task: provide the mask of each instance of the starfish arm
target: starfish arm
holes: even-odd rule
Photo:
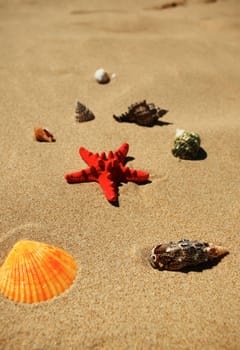
[[[148,172],[140,171],[135,169],[131,169],[127,167],[124,167],[123,171],[125,176],[125,179],[128,181],[130,181],[138,183],[146,182],[147,181],[149,177],[149,173]]]
[[[68,174],[67,174],[64,176],[68,183],[76,183],[89,182],[96,181],[96,178],[91,170],[91,168],[87,168],[80,171]]]
[[[125,159],[129,149],[129,144],[127,143],[123,143],[118,150],[114,152],[114,157],[115,157],[122,163],[124,163]]]
[[[81,158],[85,161],[87,165],[92,166],[97,166],[97,162],[99,158],[99,154],[97,153],[95,154],[89,151],[83,147],[80,147],[79,151]]]
[[[108,201],[112,202],[116,202],[118,198],[118,192],[116,184],[111,180],[107,177],[100,177],[98,180],[98,182],[102,188],[104,192],[105,196],[106,197]]]

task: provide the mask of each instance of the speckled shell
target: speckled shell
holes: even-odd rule
[[[179,0],[175,1],[171,1],[164,4],[159,7],[159,9],[166,9],[174,7],[181,6],[186,4],[186,0]]]
[[[80,122],[84,122],[93,120],[95,117],[93,113],[83,104],[78,101],[77,104],[75,112],[76,113],[75,117],[76,121]]]
[[[34,130],[35,139],[40,142],[54,142],[56,141],[54,137],[47,129],[43,128],[35,127]]]
[[[4,296],[14,301],[20,302],[31,303],[45,301],[54,297],[60,294],[69,288],[76,276],[77,270],[77,266],[75,260],[68,254],[64,251],[53,246],[38,242],[30,241],[20,241],[14,245],[14,246],[0,269],[0,290]]]
[[[197,158],[200,147],[201,140],[199,135],[196,133],[183,130],[177,129],[174,143],[174,147],[172,150],[173,155],[182,159],[189,159],[189,160]]]
[[[194,266],[223,257],[224,255],[228,254],[228,250],[225,248],[220,246],[216,246],[210,243],[202,242],[195,240],[191,241],[187,239],[184,239],[177,242],[161,243],[154,247],[151,252],[150,257],[150,262],[153,267],[162,270],[180,270],[186,267],[190,266]]]
[[[126,122],[133,123],[133,122],[143,126],[153,126],[157,121],[163,114],[162,112],[163,110],[151,103],[149,104],[144,100],[142,101],[134,104],[129,107],[127,112],[122,114],[119,116],[113,115],[114,119],[118,121],[119,122]],[[164,109],[164,113],[166,112]]]

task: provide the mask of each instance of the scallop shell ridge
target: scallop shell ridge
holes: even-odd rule
[[[19,241],[14,246],[0,269],[0,290],[4,296],[14,301],[20,302],[31,303],[39,302],[48,300],[62,293],[71,286],[76,276],[77,270],[77,266],[75,261],[72,256],[60,249],[48,244],[32,241]]]

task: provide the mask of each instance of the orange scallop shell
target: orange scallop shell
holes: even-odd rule
[[[0,269],[0,291],[9,299],[19,302],[31,303],[45,301],[54,297],[60,294],[70,287],[76,276],[77,270],[77,266],[75,260],[63,250],[47,244],[33,241],[23,241],[16,242]]]

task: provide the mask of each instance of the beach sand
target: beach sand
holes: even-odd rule
[[[189,0],[185,5],[162,9],[167,0],[111,1],[61,1],[20,0],[0,2],[0,46],[1,184],[0,264],[4,261],[11,248],[18,240],[29,239],[48,243],[63,249],[75,257],[78,267],[78,275],[72,286],[63,294],[49,301],[36,304],[14,303],[0,294],[0,349],[23,350],[60,349],[217,349],[238,350],[240,342],[239,299],[240,275],[239,271],[240,157],[239,149],[240,71],[240,1],[232,0],[209,2],[202,0]],[[64,178],[65,174],[85,168],[86,164],[78,155],[79,146],[83,146],[93,152],[114,151],[124,142],[129,142],[129,167],[150,172],[151,182],[141,186],[130,182],[119,187],[119,206],[113,206],[105,198],[101,188],[97,183],[89,183],[69,185]],[[231,253],[215,266],[201,271],[180,272],[158,271],[149,266],[148,256],[152,247],[160,242],[180,239],[187,237],[226,246]],[[112,116],[126,111],[128,106],[144,99],[169,111],[161,120],[169,124],[150,128],[128,123],[117,123]],[[176,127],[200,133],[205,159],[194,161],[179,160],[171,154]],[[77,123],[73,117],[77,100],[84,103],[97,117],[88,123]],[[56,143],[40,143],[34,140],[33,129],[38,126],[48,128],[56,138]],[[101,85],[94,80],[94,72],[101,67],[117,75],[109,84]]]

